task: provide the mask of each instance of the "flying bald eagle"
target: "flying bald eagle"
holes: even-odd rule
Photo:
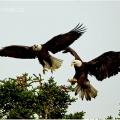
[[[75,28],[68,32],[67,33],[58,35],[54,37],[45,43],[43,44],[35,44],[32,46],[27,46],[13,45],[7,46],[0,49],[0,56],[9,57],[25,59],[35,59],[37,57],[40,63],[43,67],[43,72],[45,75],[46,68],[51,70],[52,73],[55,69],[56,69],[60,67],[62,63],[62,60],[59,59],[54,57],[49,54],[49,51],[53,53],[54,54],[62,50],[70,45],[82,35],[85,31],[86,30],[85,27],[82,27],[83,24],[78,24]]]
[[[91,100],[91,98],[95,98],[97,95],[97,90],[91,85],[89,80],[88,79],[88,74],[92,76],[92,75],[95,76],[98,81],[101,81],[108,77],[108,78],[117,74],[120,72],[120,52],[109,51],[104,53],[103,54],[88,62],[83,62],[76,52],[72,49],[72,48],[68,47],[64,49],[63,53],[65,53],[70,52],[75,58],[76,59],[71,62],[71,66],[74,65],[75,70],[75,74],[73,78],[74,79],[68,79],[68,80],[73,86],[77,81],[77,85],[74,90],[76,96],[79,92],[79,94],[82,100],[83,100],[85,96],[86,100]]]

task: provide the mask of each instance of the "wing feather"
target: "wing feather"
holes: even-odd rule
[[[58,35],[54,37],[48,41],[44,44],[43,43],[43,48],[48,50],[52,52],[52,53],[56,53],[62,50],[70,45],[81,36],[82,36],[83,33],[85,33],[86,28],[81,26],[84,24],[79,25],[81,24],[78,24],[75,28],[68,32],[67,33]]]
[[[32,50],[32,47],[26,46],[12,45],[11,46],[7,46],[2,48],[1,50],[0,48],[0,56],[9,57],[17,58],[26,59],[34,59],[35,57],[35,56]]]
[[[108,78],[119,73],[117,72],[120,72],[120,52],[109,51],[104,53],[103,54],[96,58],[90,61],[89,61],[87,65],[88,65],[88,69],[89,73],[95,76],[97,80],[103,81],[102,80],[104,79],[108,77]]]
[[[66,53],[70,52],[75,58],[77,60],[78,60],[82,61],[78,54],[70,47],[68,47],[62,50],[64,51],[61,53]]]

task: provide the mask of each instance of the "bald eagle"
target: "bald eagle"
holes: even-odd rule
[[[88,62],[86,62],[82,61],[80,57],[78,55],[72,48],[68,47],[64,49],[63,53],[65,53],[70,52],[75,58],[76,59],[71,62],[71,66],[74,66],[75,70],[75,74],[73,78],[74,79],[68,79],[69,83],[70,81],[71,85],[74,85],[77,81],[77,84],[74,90],[76,96],[79,93],[80,98],[83,100],[85,96],[86,100],[91,100],[91,98],[95,98],[97,95],[97,90],[91,85],[89,80],[88,79],[88,74],[92,76],[93,75],[99,81],[101,81],[105,79],[115,75],[119,73],[117,72],[120,72],[120,52],[110,51],[106,52],[92,60]]]
[[[70,45],[76,40],[85,32],[86,28],[81,26],[84,24],[78,24],[75,28],[68,32],[64,34],[60,34],[54,37],[45,43],[43,44],[35,44],[32,46],[13,45],[7,46],[0,49],[0,56],[9,57],[25,59],[35,59],[37,57],[40,63],[43,67],[43,71],[44,75],[46,70],[47,72],[47,69],[50,69],[52,73],[55,69],[56,69],[60,67],[62,63],[62,60],[54,57],[49,54],[49,51],[53,53],[54,54],[62,50]]]

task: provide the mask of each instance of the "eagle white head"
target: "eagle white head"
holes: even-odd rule
[[[33,48],[34,51],[40,51],[42,48],[43,47],[39,44],[34,44],[32,48]]]
[[[82,66],[82,62],[79,60],[74,60],[71,62],[71,66],[77,66],[78,67]]]

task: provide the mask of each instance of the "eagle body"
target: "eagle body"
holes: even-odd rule
[[[70,81],[72,85],[76,83],[77,81],[77,84],[74,91],[76,96],[79,92],[79,95],[83,101],[84,97],[87,99],[85,100],[91,100],[91,98],[95,98],[97,96],[97,92],[99,92],[91,85],[89,80],[88,79],[88,74],[92,76],[93,75],[99,81],[101,81],[105,79],[113,76],[119,73],[120,71],[120,52],[110,51],[104,53],[92,60],[87,62],[83,62],[76,52],[72,49],[73,48],[68,47],[64,49],[63,53],[65,53],[70,52],[75,58],[76,59],[71,62],[71,65],[74,65],[75,70],[75,74],[72,80],[69,80],[69,83]]]
[[[89,70],[88,72],[88,67],[86,63],[87,62],[82,62],[81,66],[75,66],[77,65],[74,66],[75,70],[75,74],[73,78],[74,81],[74,79],[77,80],[77,86],[75,88],[75,94],[76,96],[79,92],[79,96],[81,97],[82,101],[85,96],[86,100],[91,100],[91,97],[95,98],[97,95],[97,90],[93,87],[91,85],[89,80],[88,79],[88,74]],[[71,81],[71,84],[73,85],[76,83],[73,81]],[[76,62],[75,59],[74,62]]]
[[[79,80],[79,84],[83,84],[85,80],[86,82],[87,78],[87,71],[88,70],[84,69],[84,65],[83,65],[80,67],[75,66],[75,73],[74,78],[78,80]]]
[[[46,43],[42,44],[35,44],[32,46],[13,45],[7,46],[0,49],[0,56],[8,57],[12,57],[22,59],[33,59],[38,58],[39,62],[43,67],[43,72],[45,75],[46,68],[51,70],[52,74],[54,70],[59,68],[61,65],[63,61],[63,60],[56,58],[49,54],[49,52],[52,52],[54,54],[62,50],[70,45],[81,36],[83,35],[86,29],[84,29],[86,28],[81,26],[84,24],[78,24],[75,28],[68,32],[63,34],[60,34],[47,41]]]
[[[43,49],[44,50],[40,50],[38,53],[38,59],[42,66],[44,67],[45,66],[45,62],[43,61],[49,62],[47,63],[51,66],[49,67],[52,67],[52,60],[50,59],[50,55],[48,51]]]

